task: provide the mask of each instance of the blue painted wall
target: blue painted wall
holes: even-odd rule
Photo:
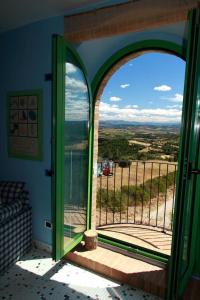
[[[33,238],[51,244],[51,231],[44,227],[44,219],[51,219],[51,178],[45,176],[45,169],[52,167],[51,166],[51,82],[44,82],[44,74],[52,72],[52,34],[56,33],[63,34],[63,30],[64,26],[62,17],[56,17],[24,27],[20,29],[6,33],[0,36],[0,118],[1,122],[0,131],[0,143],[1,147],[0,164],[1,168],[0,175],[0,179],[13,180],[22,180],[26,182],[31,195],[31,203],[33,210]],[[44,156],[43,161],[37,161],[23,160],[12,158],[8,158],[7,150],[6,121],[6,96],[7,92],[12,91],[30,89],[39,89],[43,89],[43,152]]]
[[[29,25],[13,31],[0,35],[0,117],[1,121],[0,132],[0,143],[1,147],[0,164],[1,168],[0,175],[0,179],[15,180],[22,180],[27,182],[27,187],[31,195],[31,203],[33,210],[33,238],[49,244],[52,243],[51,231],[44,227],[44,219],[51,220],[51,179],[45,176],[45,169],[49,169],[51,166],[51,82],[44,82],[44,75],[52,71],[52,34],[63,34],[64,28],[63,16],[60,16]],[[10,91],[30,89],[39,89],[43,89],[43,152],[44,156],[43,161],[36,161],[22,160],[8,157],[7,151],[6,120],[6,94]],[[131,43],[144,39],[162,39],[176,42],[181,45],[185,34],[185,23],[179,23],[175,25],[140,33],[130,33],[125,35],[101,39],[90,41],[75,45],[87,68],[90,80],[92,79],[100,66],[115,52],[121,48]]]

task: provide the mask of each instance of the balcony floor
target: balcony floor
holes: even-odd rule
[[[117,225],[110,225],[98,227],[98,232],[106,236],[115,238],[133,244],[165,254],[170,255],[171,249],[171,244],[172,236],[171,232],[163,233],[161,229],[154,227],[141,225],[129,224],[121,224]]]

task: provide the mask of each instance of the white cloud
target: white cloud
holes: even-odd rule
[[[150,104],[153,104],[153,102],[151,101],[147,102]]]
[[[183,99],[183,95],[182,94],[176,93],[174,97],[174,98],[171,99],[171,101],[176,102],[181,102],[182,104]]]
[[[113,96],[111,98],[110,96],[110,101],[115,102],[117,102],[123,100],[119,97]]]
[[[88,99],[87,86],[84,82],[74,78],[70,78],[70,77],[66,75],[65,78],[65,84],[66,82],[65,89],[65,120],[68,121],[86,121],[88,120],[89,108]]]
[[[77,67],[70,63],[66,63],[66,73],[69,74],[77,72]]]
[[[167,85],[160,85],[162,86],[158,86],[154,87],[154,90],[159,91],[160,91],[164,92],[169,91],[173,89],[169,86]]]
[[[78,97],[76,100],[68,98],[65,103],[65,120],[68,121],[87,121],[89,117],[89,108],[88,101],[87,101],[83,99],[81,101]]]
[[[127,83],[125,84],[121,84],[120,87],[124,89],[125,88],[129,87],[131,85]]]
[[[179,108],[179,109],[183,106],[180,104],[177,104],[173,105],[168,105],[165,107],[170,108]]]
[[[66,76],[65,80],[66,88],[69,89],[76,90],[76,92],[85,92],[83,93],[87,92],[87,85],[82,81],[78,80],[74,78],[70,78],[69,76]]]
[[[138,105],[126,105],[125,108],[138,108]]]
[[[100,102],[100,119],[103,120],[122,120],[126,121],[147,122],[156,122],[163,123],[176,122],[180,122],[181,118],[181,113],[182,113],[180,109],[171,108],[167,109],[160,108],[148,109],[149,108],[141,109],[130,107],[126,107],[128,106],[121,108],[104,102]]]
[[[182,103],[183,101],[183,95],[178,93],[177,93],[173,96],[175,97],[169,97],[163,98],[161,99],[172,101],[170,102],[175,102]]]

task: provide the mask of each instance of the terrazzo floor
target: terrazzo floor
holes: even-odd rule
[[[32,249],[31,251],[0,277],[0,299],[19,300],[65,300],[69,299],[73,300],[77,299],[84,300],[88,299],[99,300],[115,299],[116,300],[159,300],[160,298],[151,295],[142,291],[129,286],[121,284],[115,281],[107,279],[101,276],[86,270],[86,269],[79,267],[66,261],[54,262],[47,253],[37,249]]]

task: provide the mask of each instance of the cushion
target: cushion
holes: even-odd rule
[[[5,181],[1,181],[0,184],[0,196],[2,204],[7,204],[11,202],[15,199],[19,198],[20,194],[23,190],[25,183],[23,182]]]
[[[23,205],[29,205],[29,192],[25,190],[23,190],[20,194],[19,198],[21,201]]]
[[[8,205],[6,205],[0,206],[0,223],[1,223],[7,219],[15,215],[22,210],[23,205],[21,201],[22,200],[18,200],[14,202],[13,202]]]

